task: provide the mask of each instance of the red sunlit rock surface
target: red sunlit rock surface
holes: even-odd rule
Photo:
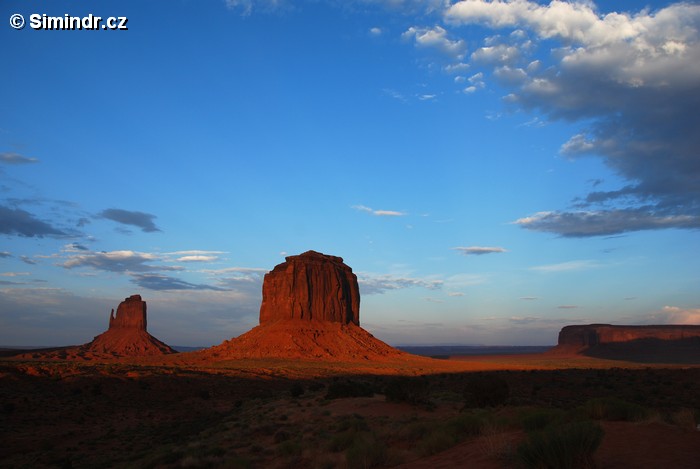
[[[343,258],[326,255],[313,251],[309,251],[299,255],[286,257],[286,262],[279,264],[270,272],[265,275],[263,286],[263,297],[260,313],[260,325],[280,320],[315,320],[336,322],[344,324],[353,323],[359,326],[359,310],[360,298],[357,278],[350,267],[343,263]]]
[[[262,306],[260,312],[260,325],[245,334],[202,352],[213,359],[240,358],[262,358],[266,357],[350,360],[374,360],[407,356],[402,352],[377,339],[359,326],[359,290],[356,276],[340,257],[325,255],[312,250],[299,255],[287,257],[285,262],[277,266],[264,277]]]
[[[109,327],[107,331],[95,337],[93,341],[80,347],[82,352],[119,356],[144,356],[168,354],[177,352],[151,335],[146,331],[147,319],[147,307],[140,295],[133,295],[126,299],[118,306],[116,316],[114,315],[114,311],[110,314]]]
[[[604,344],[628,342],[645,339],[654,339],[672,341],[691,339],[700,336],[700,325],[660,325],[638,326],[618,326],[601,324],[565,326],[560,332],[558,340],[558,346],[566,346],[584,348]]]
[[[558,345],[551,352],[555,354],[576,354],[599,358],[648,363],[665,363],[696,364],[700,363],[700,325],[658,325],[636,326],[617,326],[602,324],[593,324],[582,326],[567,326],[562,329],[559,335]]]

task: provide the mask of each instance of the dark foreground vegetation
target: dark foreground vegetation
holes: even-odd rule
[[[0,467],[256,467],[353,468],[406,466],[477,438],[484,457],[504,467],[588,468],[596,466],[595,452],[605,437],[604,424],[610,421],[635,422],[652,420],[694,431],[700,420],[700,368],[678,369],[622,369],[472,372],[411,377],[356,375],[302,380],[231,372],[127,365],[52,363],[0,363]]]

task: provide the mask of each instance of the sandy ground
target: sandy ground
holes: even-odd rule
[[[383,451],[373,467],[434,468],[470,467],[481,468],[514,467],[513,453],[526,434],[512,424],[483,431],[480,435],[467,437],[450,448],[426,455],[425,442],[442,424],[463,413],[462,389],[473,376],[493,376],[508,383],[510,395],[504,405],[486,411],[499,419],[514,415],[522,407],[572,409],[592,398],[611,396],[638,403],[651,411],[649,417],[640,422],[601,421],[605,435],[594,457],[598,468],[700,468],[700,432],[695,427],[700,408],[700,367],[665,364],[650,365],[574,356],[528,355],[459,357],[449,360],[402,357],[398,360],[372,361],[283,360],[271,359],[204,361],[198,354],[177,354],[173,356],[80,362],[0,359],[0,467],[361,467],[353,457],[353,443],[374,458],[374,449]],[[410,376],[429,384],[431,406],[387,401],[383,391],[398,376]],[[370,388],[374,396],[327,398],[331,387],[345,382]],[[295,398],[290,394],[296,386],[302,393]]]

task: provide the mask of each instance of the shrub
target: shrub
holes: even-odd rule
[[[429,405],[429,401],[430,391],[428,382],[423,378],[414,378],[400,377],[391,380],[387,385],[385,389],[385,394],[387,402],[407,403],[414,405]]]
[[[370,468],[384,465],[387,459],[387,452],[386,445],[381,441],[372,433],[366,432],[358,434],[346,452],[346,458],[349,468]]]
[[[613,397],[603,397],[589,400],[583,405],[582,410],[585,415],[595,420],[624,421],[638,421],[643,420],[648,417],[649,413],[647,409],[637,404],[632,403]]]
[[[526,468],[549,469],[565,469],[588,468],[594,466],[593,455],[602,440],[603,431],[599,425],[590,421],[581,421],[558,425],[551,425],[542,431],[530,433],[526,441],[518,447],[517,454],[519,460]]]
[[[508,399],[510,392],[507,382],[501,378],[497,376],[485,374],[474,374],[467,382],[464,389],[464,404],[466,408],[474,408],[493,407],[501,405]]]
[[[560,424],[566,422],[566,412],[560,409],[538,408],[540,409],[530,409],[520,412],[518,418],[523,429],[527,432],[540,431],[553,424]]]
[[[304,390],[303,386],[299,383],[295,383],[291,386],[290,390],[290,394],[292,398],[296,398],[299,397],[304,394]]]
[[[419,452],[424,455],[431,455],[449,448],[455,445],[470,436],[475,436],[480,434],[485,425],[484,419],[477,415],[464,413],[451,418],[439,424],[425,435],[418,445]]]
[[[374,393],[371,386],[364,382],[350,381],[349,380],[344,382],[340,381],[331,383],[328,388],[325,398],[329,400],[333,399],[353,397],[372,397]]]

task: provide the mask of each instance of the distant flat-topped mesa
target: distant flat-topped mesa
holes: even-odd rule
[[[568,354],[572,353],[606,359],[651,363],[676,363],[695,364],[700,363],[700,325],[673,325],[617,326],[604,324],[566,326],[559,333],[558,345],[551,352],[557,354]]]
[[[566,326],[559,332],[558,345],[563,346],[589,347],[604,344],[627,342],[644,339],[652,339],[674,341],[700,337],[700,325],[655,325],[637,326],[598,324],[578,325]]]
[[[341,257],[322,254],[315,251],[308,251],[299,255],[286,257],[286,262],[280,264],[264,276],[260,317],[260,325],[280,320],[309,320],[338,322],[344,324],[353,323],[359,326],[359,313],[360,297],[357,279],[351,268],[344,263]]]

